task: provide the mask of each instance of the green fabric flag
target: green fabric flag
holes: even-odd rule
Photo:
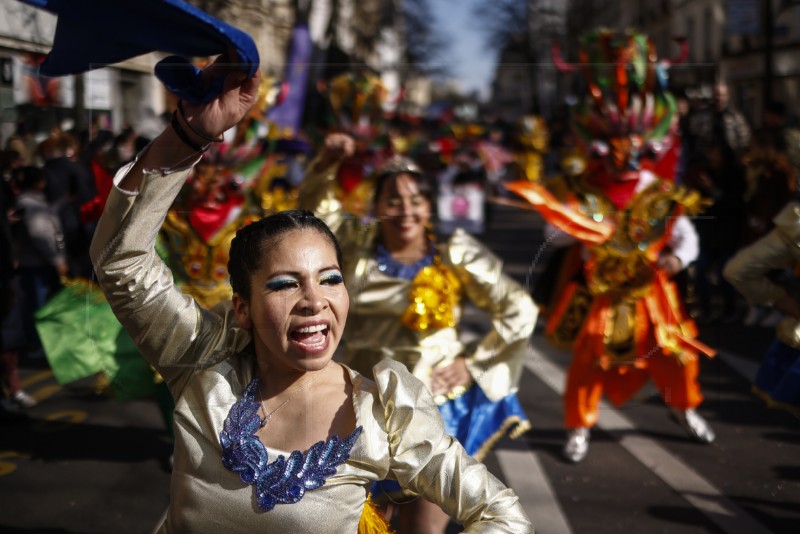
[[[73,280],[36,312],[36,326],[53,373],[60,384],[67,384],[103,372],[109,380],[113,393],[118,400],[126,400],[153,395],[156,387],[156,373],[139,353],[132,340],[119,323],[98,286],[87,280]]]

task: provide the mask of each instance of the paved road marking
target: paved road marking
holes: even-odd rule
[[[60,385],[56,384],[49,384],[51,385],[44,386],[35,390],[31,391],[31,395],[38,403],[49,397],[53,395],[62,389]]]
[[[741,508],[726,497],[713,485],[652,439],[629,432],[635,428],[632,422],[609,404],[602,402],[600,410],[600,416],[597,426],[611,434],[626,450],[696,508],[729,534],[767,534],[771,532]],[[526,367],[560,395],[564,394],[565,372],[551,361],[539,350],[531,348],[525,363]]]
[[[64,430],[76,424],[80,424],[87,419],[88,415],[86,412],[79,410],[66,410],[49,413],[45,416],[44,420],[40,421],[33,425],[33,430],[37,432],[56,432]]]
[[[525,511],[533,523],[535,531],[540,534],[571,534],[572,530],[559,504],[552,486],[540,462],[537,454],[532,451],[523,443],[505,438],[493,452],[497,459],[503,472],[503,476],[508,486],[516,492]]]
[[[755,381],[757,373],[759,367],[759,363],[755,362],[731,352],[720,350],[718,353],[718,357],[720,358],[735,371],[751,383]]]
[[[29,387],[34,384],[45,380],[53,376],[52,370],[43,370],[45,371],[40,371],[29,376],[24,379],[20,380],[20,386],[24,389]]]
[[[0,476],[4,476],[11,473],[17,469],[17,464],[11,461],[4,461],[4,459],[14,459],[20,457],[21,455],[15,451],[0,451]]]

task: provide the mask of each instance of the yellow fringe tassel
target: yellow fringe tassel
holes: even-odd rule
[[[395,534],[388,522],[377,506],[371,498],[371,495],[368,495],[363,509],[358,528],[358,534]]]

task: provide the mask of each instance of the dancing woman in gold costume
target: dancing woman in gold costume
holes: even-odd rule
[[[308,212],[287,211],[251,224],[239,231],[231,244],[229,268],[234,297],[207,310],[175,287],[173,276],[153,249],[157,234],[188,173],[209,141],[238,122],[254,102],[259,79],[214,63],[207,74],[224,77],[223,92],[204,104],[190,104],[136,160],[119,171],[92,244],[91,254],[99,282],[115,313],[143,354],[164,377],[175,400],[175,449],[169,510],[159,532],[357,532],[379,532],[360,523],[372,483],[389,478],[437,503],[464,524],[467,532],[532,532],[516,496],[445,434],[439,411],[424,386],[401,365],[386,361],[371,371],[374,381],[331,360],[345,325],[350,300],[343,284],[341,251],[329,228]]]

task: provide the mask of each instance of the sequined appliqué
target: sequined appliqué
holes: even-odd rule
[[[243,395],[231,408],[220,434],[220,442],[222,446],[222,462],[225,468],[239,475],[243,483],[255,485],[257,504],[262,511],[270,511],[278,504],[293,504],[301,500],[306,491],[318,488],[325,484],[326,479],[336,473],[336,468],[347,460],[353,446],[362,432],[362,427],[358,426],[350,435],[343,439],[332,436],[311,446],[305,454],[298,450],[291,452],[287,460],[282,454],[272,463],[268,463],[268,451],[255,435],[261,424],[255,394],[259,385],[258,379],[254,378],[245,390]]]

